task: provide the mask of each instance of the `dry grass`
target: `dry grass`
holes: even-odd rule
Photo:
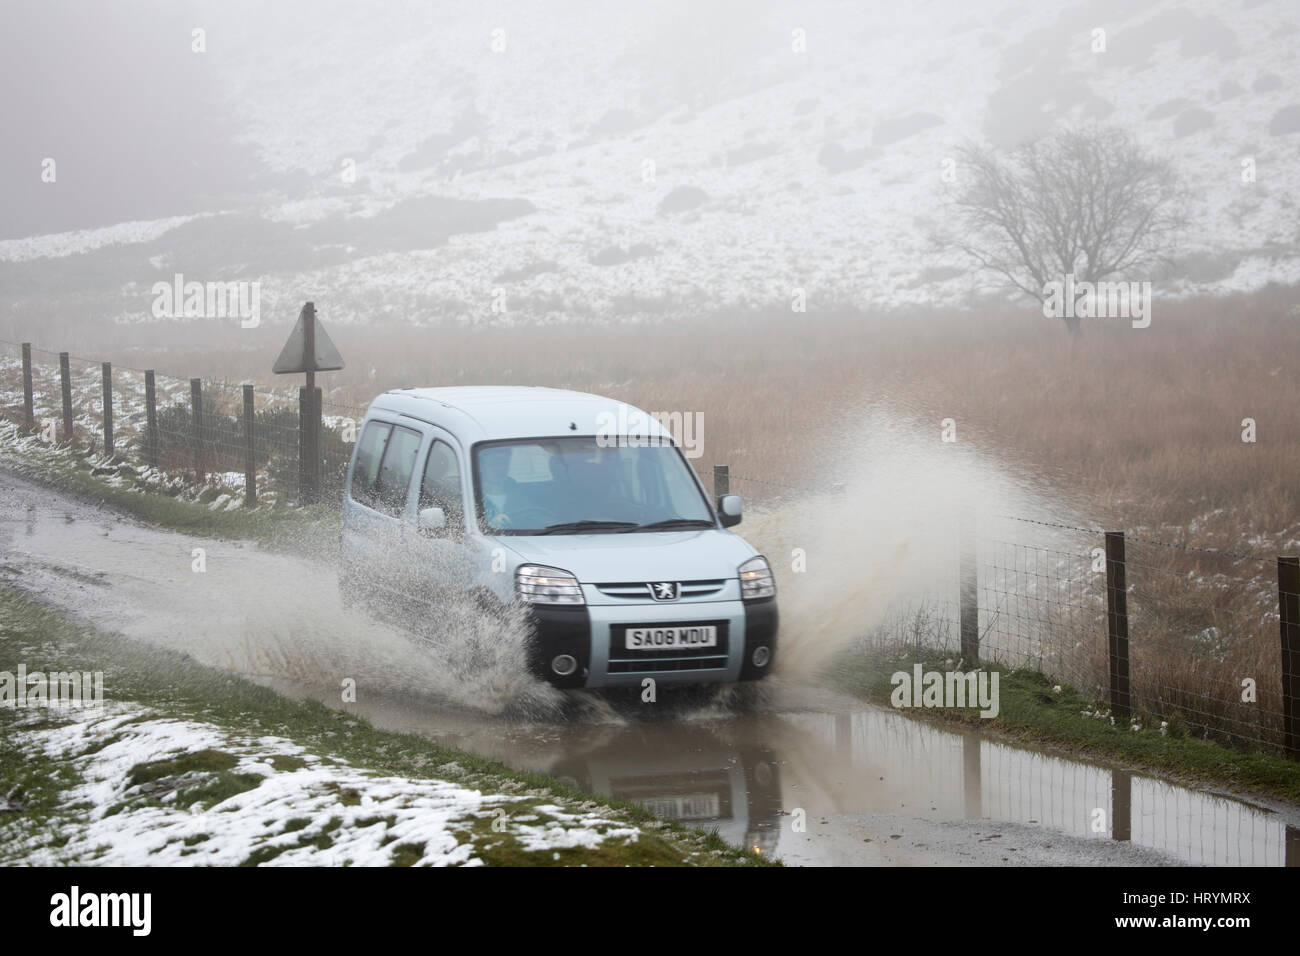
[[[1233,548],[1268,546],[1300,530],[1300,381],[1294,364],[1300,350],[1300,288],[1286,288],[1235,297],[1155,304],[1152,325],[1138,331],[1121,320],[1094,320],[1078,341],[1070,342],[1059,323],[1023,309],[988,315],[954,313],[875,316],[846,312],[819,316],[782,313],[718,316],[646,326],[487,327],[331,329],[349,368],[322,376],[327,402],[360,407],[386,388],[418,384],[545,384],[601,392],[652,410],[702,411],[705,418],[703,465],[727,461],[734,471],[797,481],[824,456],[847,410],[862,402],[885,402],[938,433],[940,418],[956,419],[960,441],[977,443],[1052,480],[1099,522],[1183,534],[1200,545]],[[161,371],[284,387],[300,380],[269,375],[267,367],[282,330],[264,330],[266,349],[215,345],[104,356],[124,365],[156,364]],[[1258,442],[1241,442],[1242,421],[1249,416],[1257,421]]]

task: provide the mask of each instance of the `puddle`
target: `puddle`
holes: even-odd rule
[[[644,704],[622,701],[595,721],[523,725],[449,711],[436,701],[378,699],[345,706],[383,728],[416,733],[524,770],[541,771],[583,789],[636,802],[663,817],[718,831],[728,841],[793,863],[813,865],[1011,863],[1255,866],[1300,865],[1300,814],[1283,814],[1218,795],[942,730],[813,688],[781,688],[754,714],[685,709],[644,719]],[[337,697],[280,681],[267,681],[283,692],[337,704]]]

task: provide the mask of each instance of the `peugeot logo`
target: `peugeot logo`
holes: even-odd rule
[[[680,586],[679,582],[656,582],[646,584],[654,601],[674,601],[678,599]]]

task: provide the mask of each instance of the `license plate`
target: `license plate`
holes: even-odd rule
[[[721,803],[718,794],[693,794],[689,795],[645,798],[638,801],[642,807],[658,817],[675,820],[706,820],[718,818],[721,812]]]
[[[625,633],[625,646],[627,650],[648,651],[683,648],[717,647],[717,625],[692,625],[690,626],[644,627],[626,628]]]

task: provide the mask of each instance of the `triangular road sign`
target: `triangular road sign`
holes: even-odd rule
[[[344,361],[316,316],[313,302],[307,302],[303,307],[297,322],[273,367],[273,372],[279,374],[299,373],[314,371],[338,370],[344,368]],[[314,341],[313,355],[308,355],[308,337]]]

